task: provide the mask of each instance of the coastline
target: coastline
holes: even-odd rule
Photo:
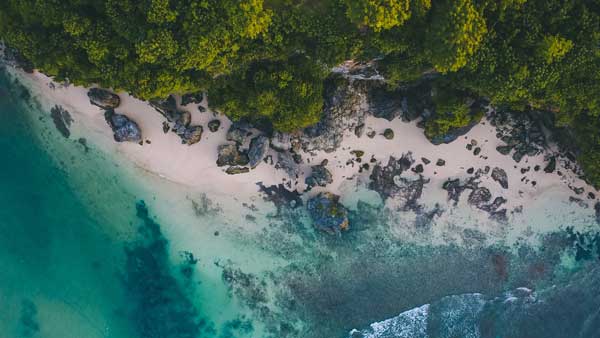
[[[349,131],[345,132],[341,146],[333,152],[316,151],[304,152],[299,177],[286,187],[302,192],[307,187],[303,180],[310,174],[311,166],[326,159],[334,181],[325,187],[316,187],[302,195],[303,200],[324,190],[341,196],[341,201],[347,207],[355,211],[358,201],[379,205],[383,202],[376,192],[368,189],[370,170],[358,173],[360,164],[354,162],[353,149],[365,152],[363,158],[385,164],[390,156],[398,158],[410,152],[417,165],[423,156],[433,163],[423,166],[422,176],[429,181],[424,187],[419,203],[427,210],[433,210],[437,204],[448,210],[436,218],[432,242],[441,244],[448,240],[461,241],[460,237],[452,234],[458,224],[505,240],[509,244],[524,240],[537,240],[533,234],[546,233],[568,225],[580,230],[594,223],[594,205],[599,199],[584,198],[589,192],[598,193],[558,161],[556,170],[560,174],[529,170],[525,175],[522,171],[523,167],[547,166],[546,157],[557,150],[551,145],[544,153],[531,157],[527,155],[519,165],[495,149],[503,143],[496,136],[496,130],[485,117],[466,135],[449,144],[433,145],[416,126],[416,121],[405,122],[398,118],[391,121],[367,115],[364,130],[377,132],[374,138],[358,137]],[[183,144],[175,133],[163,133],[162,124],[165,118],[146,102],[140,101],[124,93],[119,93],[121,104],[117,109],[118,113],[126,115],[140,126],[144,140],[149,140],[152,144],[119,143],[112,141],[112,133],[105,121],[101,109],[90,104],[86,88],[71,85],[67,87],[54,83],[41,73],[27,74],[20,71],[13,71],[40,99],[48,110],[54,105],[60,105],[70,113],[74,120],[72,128],[74,138],[85,137],[108,153],[114,153],[132,163],[143,173],[204,193],[227,207],[231,196],[240,203],[256,203],[262,199],[257,182],[267,187],[291,181],[285,172],[263,162],[246,174],[228,175],[216,163],[218,145],[227,144],[226,135],[231,123],[227,117],[210,111],[201,112],[193,104],[178,108],[191,112],[192,124],[205,125],[212,119],[219,119],[222,125],[215,133],[204,130],[201,141],[190,146]],[[487,213],[467,204],[465,195],[452,207],[442,186],[449,179],[468,179],[467,168],[484,168],[485,166],[502,168],[507,173],[508,189],[504,189],[486,173],[478,178],[492,195],[505,198],[509,226],[490,220]],[[404,238],[411,230],[405,225],[419,215],[410,211],[391,215],[398,219],[391,231]],[[481,151],[477,157],[464,147],[475,139]],[[386,128],[391,128],[396,136],[390,141],[381,135]],[[573,197],[578,198],[571,187],[583,187],[579,204]],[[394,199],[389,199],[383,204],[391,210],[397,209]],[[275,158],[278,152],[270,148],[267,154]],[[439,159],[446,161],[444,167],[434,164]],[[524,178],[537,184],[522,183]]]

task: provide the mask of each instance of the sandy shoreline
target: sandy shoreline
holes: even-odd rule
[[[524,158],[519,165],[494,149],[503,142],[496,137],[496,130],[485,118],[465,136],[449,144],[433,145],[424,137],[422,129],[415,127],[416,122],[406,123],[397,118],[392,121],[368,116],[365,122],[367,132],[373,130],[378,134],[372,139],[365,136],[359,138],[348,132],[339,148],[333,153],[318,152],[302,154],[304,161],[301,167],[302,174],[292,187],[304,191],[304,177],[311,172],[310,166],[327,159],[334,182],[323,188],[314,188],[307,196],[326,190],[340,195],[346,207],[355,208],[358,200],[378,204],[378,193],[365,189],[371,171],[358,172],[358,164],[346,165],[347,161],[355,157],[349,151],[360,150],[365,152],[364,159],[374,158],[385,165],[390,155],[398,158],[403,154],[411,152],[416,164],[424,157],[432,161],[424,166],[423,176],[431,181],[425,185],[420,203],[429,211],[436,203],[448,210],[434,220],[434,242],[444,242],[450,239],[461,240],[461,235],[455,232],[457,226],[475,229],[484,233],[504,237],[509,243],[566,226],[586,227],[594,223],[594,204],[598,199],[585,198],[589,192],[598,193],[569,170],[562,170],[563,176],[530,170],[526,175],[520,172],[523,167],[546,166],[544,154]],[[106,123],[101,109],[90,104],[85,88],[71,85],[67,87],[52,82],[48,77],[39,73],[29,74],[13,71],[33,92],[47,109],[57,104],[69,111],[74,120],[72,128],[74,138],[84,137],[109,153],[116,153],[132,162],[143,172],[225,200],[232,197],[241,203],[255,201],[260,197],[257,181],[267,186],[286,182],[288,178],[284,171],[263,163],[247,174],[229,175],[216,165],[217,146],[228,143],[226,134],[231,122],[224,116],[207,111],[201,113],[193,104],[183,108],[191,113],[192,124],[205,126],[201,142],[190,146],[183,145],[177,135],[171,132],[165,134],[162,129],[164,118],[151,105],[120,92],[121,104],[116,111],[129,117],[141,127],[144,140],[150,140],[151,144],[118,143],[113,141],[112,132]],[[503,168],[507,172],[509,189],[504,189],[488,175],[481,176],[482,185],[489,189],[493,196],[502,196],[508,200],[503,207],[507,208],[510,226],[500,225],[489,219],[486,213],[467,204],[463,195],[456,208],[450,204],[442,184],[449,178],[468,178],[466,170],[471,167],[478,169],[486,166]],[[401,238],[414,231],[410,225],[416,216],[412,211],[391,212],[391,217],[397,219],[392,230]],[[585,187],[579,196],[583,201],[582,205],[568,201],[570,196],[577,196],[569,187]],[[206,127],[208,121],[216,118],[222,122],[219,130],[213,134]],[[481,153],[477,157],[465,147],[473,139],[477,140]],[[396,136],[389,141],[380,134],[387,128],[391,128]],[[535,186],[520,181],[525,176],[530,181],[537,181]],[[445,160],[445,166],[436,166],[437,159]],[[385,204],[394,211],[393,200]],[[276,152],[269,148],[269,154],[276,158]],[[559,162],[556,169],[561,170]]]

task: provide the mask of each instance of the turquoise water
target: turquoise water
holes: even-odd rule
[[[346,337],[352,328],[362,328],[424,304],[433,303],[449,295],[477,292],[492,296],[522,286],[542,290],[554,285],[568,285],[574,275],[598,274],[597,262],[577,262],[566,234],[554,233],[543,239],[539,247],[474,244],[470,246],[411,244],[393,236],[382,208],[361,203],[350,214],[353,229],[340,238],[319,234],[307,222],[303,208],[284,208],[264,214],[239,205],[239,213],[256,215],[256,222],[236,223],[205,195],[138,174],[129,166],[108,155],[90,143],[61,136],[47,114],[23,89],[5,77],[0,77],[0,146],[3,152],[0,173],[0,303],[0,338],[34,337],[59,338],[77,337],[244,338],[282,337],[327,338]],[[558,291],[553,299],[552,288],[544,294],[558,304],[574,304],[560,301],[574,296],[591,297],[583,311],[600,304],[588,282],[584,293]],[[548,313],[557,325],[579,325],[586,312]],[[598,319],[590,315],[589,328]],[[232,195],[231,206],[239,204]],[[518,324],[527,327],[526,319]]]

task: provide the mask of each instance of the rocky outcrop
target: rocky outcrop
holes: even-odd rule
[[[269,147],[269,138],[263,135],[259,135],[251,140],[250,145],[248,152],[249,164],[251,168],[255,168],[259,164],[260,164],[265,157],[268,151]]]
[[[534,113],[512,112],[496,111],[489,115],[489,120],[492,125],[496,127],[497,137],[502,140],[505,144],[496,148],[501,154],[508,155],[514,150],[512,157],[516,162],[520,162],[524,156],[534,156],[540,154],[546,146],[546,139],[541,122],[545,120],[539,116],[534,116]]]
[[[105,119],[113,131],[115,141],[120,142],[142,142],[142,134],[138,124],[131,120],[127,116],[120,114],[116,113],[111,109],[105,111]]]
[[[281,132],[275,131],[271,139],[271,147],[277,151],[287,151],[291,150],[292,147],[291,138],[290,134]]]
[[[491,176],[494,180],[500,184],[503,189],[508,189],[508,178],[505,170],[501,168],[497,167],[494,167],[492,171]]]
[[[251,131],[251,127],[248,123],[244,122],[234,122],[230,127],[225,138],[229,141],[233,141],[239,144],[244,144],[251,135],[252,135]]]
[[[331,173],[326,167],[326,163],[322,163],[314,166],[313,165],[311,173],[305,180],[306,185],[310,188],[317,186],[324,187],[329,184],[333,183],[333,178]]]
[[[177,134],[180,136],[182,144],[192,145],[200,141],[202,136],[203,131],[203,127],[201,126],[192,126],[185,128],[182,134]]]
[[[249,162],[248,156],[244,152],[240,151],[238,145],[234,144],[226,144],[218,147],[218,158],[216,162],[218,167],[225,166],[246,166]]]
[[[62,108],[62,106],[55,105],[51,110],[51,117],[53,121],[55,126],[61,135],[66,138],[70,138],[70,131],[69,129],[73,120],[68,111]]]
[[[333,194],[328,192],[323,192],[312,198],[307,201],[307,209],[314,226],[318,229],[331,234],[338,234],[349,229],[349,222],[347,209],[339,202],[339,196]]]
[[[105,89],[99,88],[92,88],[88,91],[87,95],[90,100],[90,103],[99,107],[105,110],[113,109],[117,108],[120,104],[120,97],[117,95]]]
[[[284,170],[290,178],[295,179],[299,176],[300,172],[300,168],[297,162],[295,161],[294,156],[289,150],[284,152],[279,152],[277,155],[277,161],[275,167],[278,169]]]

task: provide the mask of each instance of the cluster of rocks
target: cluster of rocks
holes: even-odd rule
[[[305,178],[305,183],[309,189],[316,186],[324,187],[329,184],[333,183],[333,178],[332,174],[326,167],[328,160],[323,160],[320,165],[315,165],[311,167],[311,174]]]
[[[99,107],[105,110],[104,116],[107,123],[113,131],[114,140],[118,142],[134,142],[142,144],[142,133],[137,123],[133,121],[125,115],[116,113],[115,109],[119,107],[121,101],[119,96],[105,89],[99,88],[91,88],[87,94],[91,104]]]
[[[318,229],[331,234],[338,234],[349,229],[348,211],[339,201],[339,196],[333,194],[328,192],[323,192],[307,200],[307,209],[314,226]]]
[[[61,106],[55,105],[51,110],[51,117],[55,126],[61,135],[66,138],[70,138],[70,131],[69,129],[73,120],[68,111]]]
[[[530,114],[521,112],[517,113],[497,111],[490,114],[489,119],[491,124],[495,127],[497,132],[496,136],[506,144],[495,148],[500,153],[504,155],[508,155],[514,150],[512,157],[516,162],[520,162],[525,155],[530,156],[534,156],[542,153],[547,144],[542,123],[540,118],[535,117]]]
[[[192,145],[200,141],[203,133],[203,127],[199,125],[191,125],[191,120],[192,120],[190,112],[178,109],[175,97],[171,95],[165,100],[151,100],[150,105],[162,115],[166,118],[167,122],[163,123],[163,130],[165,133],[171,130],[181,138],[182,144]]]
[[[507,223],[507,209],[500,207],[508,201],[502,196],[495,197],[492,202],[492,194],[489,189],[480,185],[480,176],[490,174],[490,167],[485,167],[484,170],[480,169],[472,176],[461,182],[460,178],[449,179],[443,184],[442,188],[447,191],[448,196],[448,200],[452,200],[456,204],[464,191],[471,190],[467,200],[469,204],[489,213],[490,218],[499,222]],[[508,188],[508,182],[506,174],[503,169],[496,167],[492,172],[493,179],[499,183],[504,189]]]
[[[420,209],[417,202],[421,197],[424,185],[429,183],[430,179],[425,179],[422,174],[415,175],[411,173],[408,175],[402,175],[409,170],[414,163],[411,152],[402,155],[400,159],[390,156],[387,166],[379,163],[375,165],[370,176],[369,188],[379,193],[382,199],[393,198],[403,203],[403,208],[407,210],[412,210],[416,211]]]
[[[246,173],[255,168],[266,158],[270,143],[269,137],[262,135],[252,137],[251,125],[243,122],[238,122],[232,124],[226,135],[227,140],[234,143],[219,145],[217,163],[218,167],[227,166],[226,173],[231,174],[237,174]],[[244,146],[249,142],[249,146],[246,150]]]

